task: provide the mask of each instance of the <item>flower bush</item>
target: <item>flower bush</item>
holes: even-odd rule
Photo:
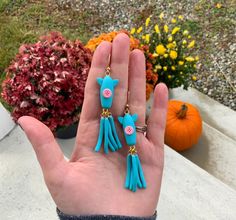
[[[103,33],[101,34],[97,37],[91,38],[87,43],[85,47],[91,49],[89,50],[95,51],[95,50],[99,44],[103,41],[105,41],[112,42],[115,37],[120,33],[124,33],[130,36],[130,50],[133,50],[139,48],[140,46],[139,40],[131,36],[130,35],[128,31],[124,30],[119,30],[121,31],[114,31],[107,33]]]
[[[146,20],[145,25],[138,28],[132,28],[130,32],[132,36],[140,40],[141,46],[146,48],[144,51],[146,58],[146,62],[149,64],[147,70],[147,75],[152,73],[156,75],[155,79],[152,75],[153,80],[147,81],[148,93],[152,92],[155,86],[159,82],[164,82],[168,88],[174,88],[183,85],[183,89],[187,89],[191,80],[196,80],[196,76],[192,75],[196,72],[196,63],[199,59],[199,57],[193,55],[194,53],[195,40],[193,40],[188,30],[183,29],[184,24],[182,15],[177,18],[173,18],[169,23],[164,19],[164,15],[162,12],[159,17],[156,19],[149,17]],[[151,22],[152,19],[156,21]],[[148,75],[147,78],[151,78]],[[149,95],[147,93],[147,98]]]
[[[112,42],[116,35],[120,34],[118,33],[123,33],[127,34],[130,38],[130,50],[138,49],[142,50],[146,55],[149,47],[146,45],[141,45],[139,40],[131,35],[128,31],[124,30],[119,30],[121,31],[115,31],[107,33],[103,33],[97,37],[91,38],[85,46],[93,51],[97,48],[97,46],[103,41],[107,41]],[[153,72],[153,66],[149,59],[147,60],[146,61],[146,98],[147,100],[150,96],[150,95],[154,88],[154,86],[157,82],[158,77],[156,76],[158,75]]]
[[[6,70],[7,75],[2,85],[2,94],[3,100],[13,108],[12,115],[15,121],[20,117],[24,115],[32,116],[43,122],[53,131],[63,126],[67,126],[78,121],[80,112],[84,97],[84,90],[92,58],[92,52],[83,46],[81,42],[77,40],[72,42],[67,40],[59,32],[54,32],[46,36],[41,37],[40,41],[34,44],[22,45],[14,60]]]

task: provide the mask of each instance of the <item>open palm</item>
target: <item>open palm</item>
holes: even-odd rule
[[[126,157],[128,153],[128,146],[125,144],[120,124],[116,123],[116,127],[123,146],[118,152],[110,152],[107,156],[102,150],[99,152],[93,152],[97,141],[99,129],[99,122],[101,110],[99,96],[99,86],[96,81],[96,77],[103,77],[110,60],[111,73],[112,79],[119,79],[119,83],[115,90],[113,105],[111,111],[115,119],[119,116],[123,116],[124,109],[127,101],[127,92],[130,91],[129,102],[131,113],[138,113],[138,120],[136,125],[143,126],[145,123],[146,97],[145,60],[143,53],[139,50],[129,51],[129,39],[127,35],[123,34],[119,34],[114,40],[112,44],[108,42],[104,42],[99,45],[94,54],[92,64],[86,85],[85,92],[85,97],[78,130],[74,151],[70,161],[66,161],[50,130],[43,124],[34,118],[26,116],[21,117],[18,121],[26,133],[33,146],[42,169],[47,186],[58,208],[63,212],[70,215],[103,214],[141,216],[149,216],[154,213],[159,197],[163,166],[163,154],[165,121],[167,104],[167,90],[165,85],[161,84],[156,87],[154,95],[154,101],[151,113],[147,123],[148,129],[146,138],[142,133],[137,133],[137,150],[140,158],[147,183],[147,188],[138,190],[134,193],[124,188],[126,172]]]

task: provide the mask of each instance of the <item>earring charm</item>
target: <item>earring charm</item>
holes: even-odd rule
[[[110,67],[106,67],[105,77],[103,78],[97,78],[97,81],[100,86],[100,100],[102,108],[101,118],[100,121],[100,125],[99,134],[96,146],[95,145],[95,150],[96,152],[100,151],[103,141],[104,139],[104,151],[107,155],[110,149],[113,152],[121,148],[122,146],[117,134],[114,121],[112,114],[109,109],[111,108],[113,100],[114,94],[114,90],[117,85],[119,81],[118,79],[112,79],[110,75]]]
[[[135,146],[136,144],[136,135],[137,137],[135,123],[138,119],[138,115],[136,114],[131,115],[130,113],[128,104],[127,103],[125,110],[123,118],[122,116],[118,117],[118,120],[122,126],[126,142],[129,147],[129,152],[127,158],[127,168],[125,184],[125,188],[126,188],[134,192],[139,188],[146,188],[147,186],[144,174],[139,157],[138,156],[137,151]]]

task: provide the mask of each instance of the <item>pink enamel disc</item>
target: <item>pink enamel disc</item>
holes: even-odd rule
[[[106,98],[110,98],[112,95],[112,91],[109,89],[104,89],[103,92],[103,96]]]
[[[130,135],[134,133],[134,130],[132,126],[126,126],[125,129],[125,133],[128,135]]]

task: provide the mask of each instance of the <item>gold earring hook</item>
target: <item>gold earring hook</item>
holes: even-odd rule
[[[130,113],[129,106],[128,102],[129,103],[130,92],[129,90],[127,93],[127,104],[126,104],[124,113],[126,114]]]
[[[109,66],[108,66],[105,71],[105,75],[106,75],[110,76],[111,72],[111,70]]]

